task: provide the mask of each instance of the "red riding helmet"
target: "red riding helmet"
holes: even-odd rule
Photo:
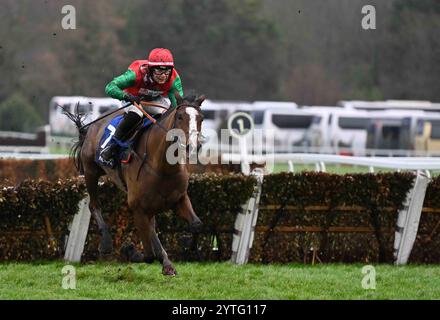
[[[174,66],[174,62],[173,57],[171,53],[168,49],[162,48],[154,48],[150,53],[148,59],[148,66],[151,67],[164,67],[173,68]]]

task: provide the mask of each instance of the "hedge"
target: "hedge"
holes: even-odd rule
[[[360,262],[364,263],[393,262],[393,246],[396,221],[404,200],[413,183],[414,175],[410,173],[354,174],[339,175],[323,173],[306,172],[297,174],[283,173],[265,176],[254,242],[250,258],[250,262]],[[77,203],[85,194],[84,181],[78,178],[50,182],[41,180],[27,180],[14,187],[2,186],[0,192],[0,260],[58,259],[63,257],[65,238],[68,234],[68,226],[77,209]],[[223,175],[207,174],[192,174],[188,191],[195,211],[204,223],[203,231],[196,235],[190,233],[186,222],[170,211],[157,215],[157,221],[159,236],[171,259],[178,261],[224,261],[230,259],[233,230],[236,215],[252,193],[256,185],[255,179],[238,174]],[[416,263],[440,263],[440,257],[440,178],[433,179],[428,187],[418,235],[409,261]],[[123,243],[133,241],[139,244],[124,196],[111,182],[105,180],[100,186],[100,198],[105,219],[111,227],[116,253]],[[84,260],[97,259],[99,238],[96,223],[92,220],[84,254]]]
[[[273,227],[300,227],[310,230],[316,229],[320,231],[302,232],[271,232],[267,230],[257,231],[251,257],[251,261],[266,262],[277,261],[281,262],[298,261],[309,261],[315,252],[316,258],[323,262],[393,262],[393,251],[394,231],[399,211],[415,177],[410,173],[364,174],[356,174],[338,175],[322,173],[307,172],[302,174],[282,173],[267,177],[264,182],[257,225]],[[354,232],[361,227],[372,232]],[[272,206],[280,207],[274,211],[263,208]],[[338,228],[344,232],[333,232],[332,229]]]
[[[78,209],[78,202],[86,195],[84,180],[79,178],[51,182],[40,180],[25,180],[16,187],[0,186],[0,260],[26,260],[60,258],[63,256],[65,239],[69,233],[68,226]],[[170,256],[177,260],[212,256],[212,259],[226,259],[230,252],[230,244],[236,213],[251,195],[256,181],[251,177],[245,177],[241,175],[224,175],[204,174],[191,176],[188,192],[192,200],[193,206],[204,223],[204,230],[197,238],[197,254],[188,254],[188,250],[192,252],[194,240],[185,221],[171,212],[165,212],[157,216],[157,222],[161,239]],[[111,228],[117,252],[123,242],[138,241],[133,226],[133,222],[127,206],[124,193],[106,179],[99,187],[100,199],[104,218]],[[96,223],[91,222],[83,259],[96,259],[99,240]],[[211,243],[214,237],[221,249],[213,252]],[[53,240],[49,240],[47,223],[48,219]],[[187,245],[182,248],[182,243]]]

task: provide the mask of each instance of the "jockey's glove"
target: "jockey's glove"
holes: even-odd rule
[[[141,100],[141,98],[137,96],[133,95],[129,93],[125,93],[124,98],[124,100],[128,101],[132,103],[135,103],[140,104]]]

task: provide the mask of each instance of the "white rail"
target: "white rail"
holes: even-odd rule
[[[63,154],[58,155],[54,154],[36,154],[16,153],[0,153],[0,159],[10,159],[25,160],[23,159],[30,160],[50,160],[65,159],[69,158],[69,155]]]
[[[270,153],[303,153],[322,154],[345,155],[347,154],[357,156],[372,156],[395,157],[440,157],[440,151],[413,150],[399,149],[377,149],[355,148],[329,147],[319,146],[320,147],[312,146],[266,146],[250,145],[248,148],[249,153],[257,154]],[[240,143],[233,141],[233,144],[224,144],[206,143],[203,147],[211,152],[218,153],[239,153],[241,149]]]
[[[361,166],[386,168],[408,170],[440,170],[440,158],[422,157],[364,157],[346,156],[322,154],[308,154],[286,153],[284,154],[247,155],[246,160],[251,163],[315,163],[320,163],[345,164]],[[226,153],[221,155],[223,163],[227,162],[238,163],[243,159],[241,154]]]
[[[42,154],[50,152],[48,147],[36,146],[0,146],[0,154],[8,153],[9,154],[19,154],[21,153],[26,154],[24,153],[31,154],[29,153],[36,154]]]

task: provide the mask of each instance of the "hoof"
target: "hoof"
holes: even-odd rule
[[[131,257],[129,261],[131,262],[138,263],[142,263],[144,261],[144,257],[143,254],[139,253],[140,252],[135,252]]]
[[[133,243],[129,243],[131,244],[123,244],[121,247],[120,251],[120,255],[121,259],[129,262],[140,263],[144,261],[143,255],[137,251]]]
[[[134,246],[131,242],[130,244],[122,244],[121,248],[120,249],[120,255],[121,259],[128,261],[130,261],[131,256],[133,255],[134,250]]]
[[[148,264],[152,264],[155,260],[155,257],[153,256],[149,256],[144,258],[144,262]]]
[[[203,224],[200,220],[197,220],[193,222],[190,226],[190,231],[193,233],[200,232],[202,228]]]
[[[162,273],[163,275],[168,276],[175,276],[177,275],[177,271],[175,269],[172,265],[167,265],[169,266],[163,266]]]

